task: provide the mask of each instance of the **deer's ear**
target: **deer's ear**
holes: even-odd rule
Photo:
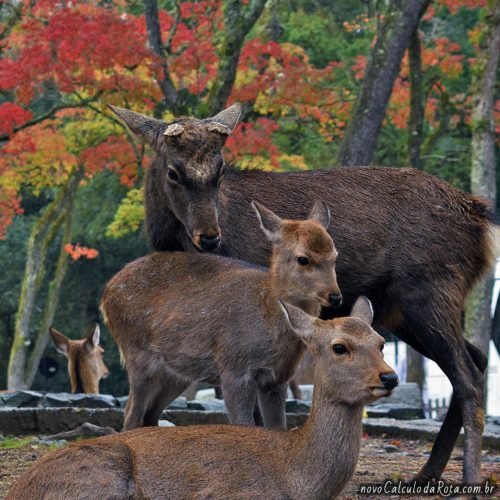
[[[49,332],[52,338],[55,345],[57,351],[67,357],[68,356],[70,340],[63,334],[54,328],[49,326]]]
[[[89,332],[85,342],[85,346],[88,350],[92,350],[99,345],[100,337],[100,328],[98,324],[96,324],[95,328]]]
[[[157,147],[159,138],[164,132],[167,126],[161,121],[147,117],[139,113],[126,109],[113,106],[108,104],[108,106],[128,127],[133,133],[146,142],[153,148]]]
[[[213,122],[227,128],[227,132],[224,128],[218,128],[214,127],[214,131],[217,131],[224,134],[230,134],[234,130],[238,123],[241,116],[242,109],[242,105],[238,102],[237,102],[219,113],[207,121]]]
[[[372,305],[369,299],[364,296],[360,296],[355,302],[352,308],[350,316],[355,317],[364,321],[371,325],[374,317],[374,313]]]
[[[280,300],[280,305],[286,318],[290,325],[297,335],[299,337],[306,343],[310,343],[312,339],[313,324],[314,318],[307,314],[302,309]]]
[[[267,238],[273,242],[279,241],[281,238],[281,227],[282,219],[273,212],[265,207],[261,204],[255,201],[252,201],[251,204],[256,213],[262,229]]]
[[[330,211],[327,204],[320,200],[319,200],[314,203],[308,218],[318,222],[326,229],[329,227],[330,221]]]

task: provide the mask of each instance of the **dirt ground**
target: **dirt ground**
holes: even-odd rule
[[[431,444],[423,441],[398,440],[389,438],[364,436],[361,452],[356,472],[352,480],[339,498],[345,500],[364,499],[371,500],[380,499],[383,495],[362,495],[358,493],[361,485],[383,483],[387,478],[395,482],[412,478],[425,461],[429,453]],[[34,440],[23,439],[19,442],[9,441],[6,448],[2,448],[2,441],[0,441],[0,498],[4,498],[12,482],[38,458],[51,450],[47,445],[39,444]],[[490,484],[500,481],[500,457],[498,451],[484,449],[483,454],[482,476],[483,480],[488,479]],[[443,478],[446,482],[459,483],[461,478],[462,470],[462,449],[457,447],[454,452],[445,472]],[[441,498],[440,496],[402,495],[383,496],[384,499],[428,498]],[[500,490],[498,486],[493,493],[483,498],[495,498],[500,499]]]

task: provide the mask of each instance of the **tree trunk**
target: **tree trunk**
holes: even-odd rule
[[[219,62],[218,71],[214,85],[210,91],[208,105],[208,114],[213,115],[222,110],[225,106],[234,84],[240,54],[245,38],[259,18],[266,4],[267,0],[249,0],[245,2],[242,0],[226,0],[223,7],[224,11],[224,23],[223,40],[219,50]]]
[[[496,204],[496,176],[495,145],[494,141],[495,133],[493,114],[495,85],[500,51],[500,2],[490,2],[491,8],[488,18],[489,33],[481,55],[472,85],[472,93],[474,97],[471,123],[472,133],[472,155],[471,188],[472,193],[488,199],[494,208]],[[469,340],[487,354],[491,336],[492,322],[490,312],[494,274],[490,272],[474,289],[470,295],[466,305],[465,334]]]
[[[412,36],[409,47],[409,70],[410,92],[410,112],[408,132],[408,151],[409,163],[415,168],[422,169],[421,158],[421,148],[423,135],[424,113],[425,102],[424,104],[423,79],[421,53],[421,46],[417,27]]]
[[[40,361],[49,341],[49,336],[48,329],[52,324],[58,306],[61,287],[65,276],[67,272],[69,263],[68,255],[64,248],[66,244],[71,242],[72,230],[74,214],[74,206],[79,183],[81,176],[77,175],[68,188],[68,194],[64,208],[64,213],[63,232],[59,250],[59,254],[53,278],[49,284],[47,296],[45,299],[41,323],[36,338],[34,347],[29,357],[26,370],[26,382],[29,388],[32,386]]]
[[[144,0],[145,16],[149,44],[153,52],[157,55],[161,62],[161,66],[163,75],[159,75],[157,80],[166,102],[170,110],[175,114],[179,114],[178,103],[178,94],[170,75],[167,57],[167,52],[164,47],[162,42],[158,12],[157,0]]]
[[[337,161],[338,165],[356,166],[369,165],[372,160],[378,136],[385,114],[395,80],[399,72],[403,55],[410,42],[412,35],[416,32],[420,19],[432,0],[393,0],[392,4],[379,33],[368,64],[363,84],[355,104],[352,117],[339,151]]]
[[[45,268],[48,249],[56,237],[62,224],[68,216],[66,212],[72,205],[81,176],[81,171],[75,171],[65,186],[60,188],[55,199],[47,208],[44,213],[35,223],[28,241],[28,248],[26,265],[16,318],[14,337],[9,360],[7,386],[8,390],[28,389],[31,382],[27,376],[28,362],[28,356],[32,342],[31,335],[33,318],[38,297],[45,278]],[[56,274],[53,284],[60,284],[54,291],[58,292],[64,273],[59,278]],[[47,299],[54,299],[53,292],[49,291]],[[51,318],[49,313],[45,318],[51,321],[53,316]],[[59,264],[56,273],[64,270],[59,268]]]

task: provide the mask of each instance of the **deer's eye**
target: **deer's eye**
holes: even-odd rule
[[[345,345],[341,344],[334,344],[332,347],[335,354],[338,355],[342,355],[347,353],[348,351],[348,350]]]
[[[302,266],[307,266],[309,263],[309,259],[306,257],[300,256],[302,257],[298,257],[297,260],[298,264]]]
[[[178,183],[179,181],[179,176],[175,169],[169,167],[167,171],[167,179],[174,183]]]

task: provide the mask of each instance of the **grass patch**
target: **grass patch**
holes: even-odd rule
[[[0,439],[0,449],[13,449],[22,448],[28,445],[32,442],[32,437],[27,437],[21,438],[13,437],[11,438],[6,438]]]

